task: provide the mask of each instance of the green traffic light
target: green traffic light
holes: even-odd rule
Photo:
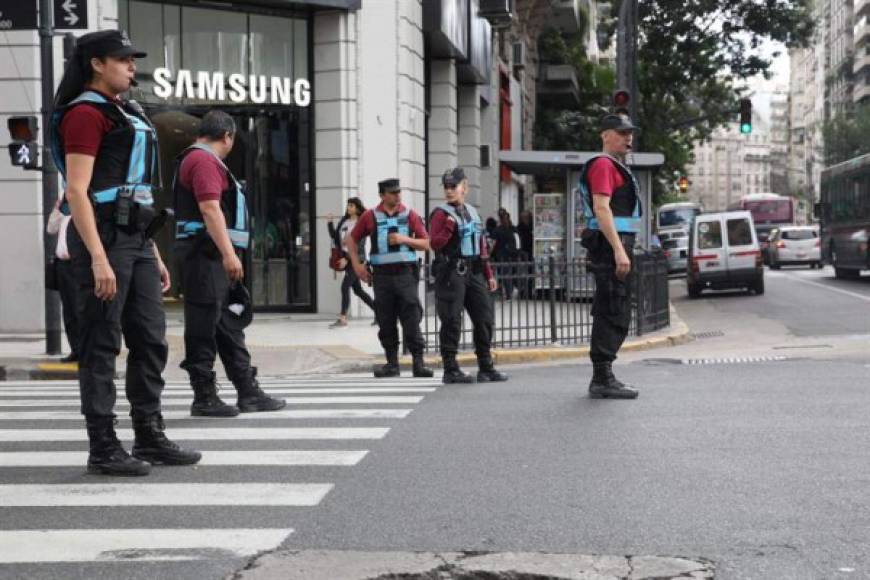
[[[752,125],[747,123],[742,123],[744,124],[741,124],[740,130],[742,134],[750,134],[752,130]]]

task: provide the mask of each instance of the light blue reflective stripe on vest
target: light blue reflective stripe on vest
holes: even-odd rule
[[[460,252],[463,257],[475,257],[480,255],[480,241],[483,227],[481,219],[477,211],[473,206],[466,204],[465,208],[469,215],[471,221],[466,221],[453,205],[447,204],[437,206],[449,215],[454,218],[459,228],[459,233],[461,241],[460,246]]]
[[[586,166],[600,157],[605,157],[611,160],[621,169],[621,173],[629,177],[634,190],[636,202],[632,216],[614,216],[614,226],[619,233],[640,233],[642,226],[641,209],[639,184],[629,169],[615,158],[605,153],[588,160]],[[590,204],[592,196],[588,189],[586,182],[586,169],[585,166],[579,184],[584,216],[586,223],[586,228],[594,230],[600,230],[598,221]]]
[[[114,202],[117,198],[118,190],[123,187],[133,190],[135,202],[144,205],[153,205],[152,185],[143,183],[146,173],[146,165],[148,142],[148,134],[152,135],[152,143],[156,143],[156,136],[153,129],[144,121],[138,117],[127,113],[122,107],[117,106],[131,124],[135,131],[125,184],[91,193],[92,197],[97,204]],[[93,102],[105,104],[109,102],[105,97],[93,91],[86,91],[69,103],[70,106],[82,102]],[[156,174],[157,153],[156,146],[151,146],[155,149],[152,153],[152,176]]]
[[[410,236],[409,218],[410,210],[406,208],[403,212],[394,216],[390,216],[378,210],[372,210],[375,220],[377,245],[376,243],[376,252],[372,251],[369,258],[372,265],[381,265],[405,263],[416,263],[417,259],[416,252],[405,245],[400,245],[394,250],[390,251],[389,236],[391,230],[405,236]]]
[[[250,238],[245,195],[241,185],[220,157],[216,154],[212,148],[205,144],[195,143],[189,147],[199,149],[209,153],[221,164],[234,185],[236,198],[236,213],[233,226],[227,228],[230,239],[234,246],[241,249],[248,249]],[[197,221],[180,222],[176,222],[176,239],[186,239],[191,237],[201,230],[205,228],[205,223]]]
[[[206,228],[204,222],[192,221],[185,222],[176,222],[176,240],[182,240],[187,239],[195,235]],[[232,229],[228,229],[227,231],[232,244],[237,247],[245,250],[249,244],[250,236],[249,232]]]

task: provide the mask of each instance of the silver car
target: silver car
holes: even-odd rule
[[[769,259],[769,264],[772,269],[779,269],[782,265],[795,264],[801,264],[808,265],[812,268],[821,268],[821,246],[818,227],[814,226],[782,226],[773,232],[770,238],[768,251]]]
[[[662,231],[658,233],[661,240],[662,248],[668,260],[668,265],[669,273],[674,272],[685,271],[687,267],[688,241],[688,230],[680,230]]]

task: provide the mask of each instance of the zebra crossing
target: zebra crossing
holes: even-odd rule
[[[329,377],[263,377],[261,387],[269,394],[287,399],[287,407],[278,411],[244,414],[231,418],[190,417],[192,395],[186,382],[168,382],[163,397],[168,437],[202,451],[202,461],[194,467],[156,467],[148,477],[128,479],[86,475],[87,437],[80,413],[78,387],[75,381],[0,381],[0,578],[5,568],[14,570],[13,576],[37,577],[40,564],[87,565],[157,562],[232,561],[275,548],[293,534],[293,519],[320,505],[349,468],[357,466],[397,422],[407,418],[422,401],[440,387],[440,379],[401,378],[373,381],[370,377],[346,375]],[[129,450],[133,434],[121,386],[117,406],[119,436]],[[215,525],[214,513],[232,514]],[[225,398],[234,400],[231,388]]]

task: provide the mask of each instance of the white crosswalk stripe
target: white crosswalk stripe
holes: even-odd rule
[[[336,377],[261,377],[261,387],[270,395],[286,399],[288,406],[278,411],[242,414],[232,418],[190,417],[191,387],[183,381],[167,382],[163,402],[168,437],[189,448],[204,446],[202,462],[192,467],[155,467],[151,476],[132,480],[84,475],[88,455],[77,381],[0,381],[0,507],[0,563],[24,566],[53,563],[70,567],[85,563],[164,562],[245,558],[280,545],[292,532],[293,510],[316,508],[333,489],[338,471],[358,465],[370,451],[368,447],[387,436],[392,424],[409,416],[415,406],[440,386],[440,380],[404,378],[374,381],[368,375]],[[148,509],[150,525],[159,520],[159,528],[136,529],[125,527],[123,515],[118,517],[120,529],[95,529],[93,516],[108,510],[122,514],[133,509]],[[119,381],[116,432],[128,450],[133,436],[122,385]],[[235,513],[240,527],[211,528],[212,519],[199,510],[218,508]],[[273,514],[282,514],[278,526],[259,526],[246,510],[266,506]],[[229,403],[236,401],[233,386],[224,385],[220,395]],[[28,522],[24,529],[13,529],[21,516]],[[57,521],[77,529],[54,529]],[[44,512],[32,512],[37,508],[50,508]],[[77,516],[84,525],[76,527]]]
[[[397,396],[340,396],[338,397],[283,397],[289,406],[310,405],[358,405],[362,404],[411,405],[418,403],[422,400],[422,396],[411,396],[407,397]],[[0,398],[0,407],[60,407],[64,406],[73,407],[80,407],[80,400],[72,398],[58,399],[57,398],[47,399],[42,398],[30,399],[17,398],[13,399]],[[184,398],[167,398],[163,400],[163,407],[189,407],[193,397],[189,396]],[[119,401],[116,409],[127,409],[127,402]],[[228,398],[228,402],[234,402],[234,399]]]

